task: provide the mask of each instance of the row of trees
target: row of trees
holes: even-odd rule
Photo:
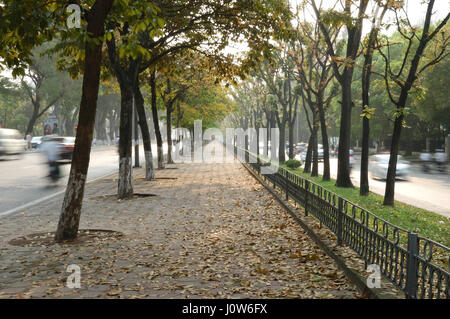
[[[185,93],[198,83],[226,80],[236,84],[238,78],[250,77],[246,83],[239,83],[234,99],[243,107],[236,113],[242,127],[261,127],[265,118],[268,127],[278,125],[281,134],[280,159],[285,160],[285,131],[290,139],[289,156],[293,157],[292,132],[297,113],[302,108],[311,134],[306,169],[318,175],[318,135],[322,136],[324,151],[328,152],[327,124],[330,120],[330,109],[338,110],[339,148],[337,186],[351,187],[349,161],[352,121],[352,110],[356,106],[354,70],[362,70],[360,82],[362,104],[358,106],[363,119],[362,144],[363,148],[362,165],[367,165],[368,151],[369,123],[376,110],[369,99],[374,75],[383,80],[386,93],[395,110],[385,205],[393,205],[395,173],[399,141],[407,112],[408,95],[417,88],[419,77],[447,56],[448,33],[447,28],[448,15],[436,25],[431,24],[435,0],[428,0],[422,28],[413,27],[407,18],[402,2],[390,0],[363,0],[342,2],[342,7],[320,8],[314,0],[303,1],[294,9],[286,0],[225,0],[221,1],[169,0],[150,1],[142,0],[104,0],[68,1],[2,0],[0,8],[0,63],[11,69],[14,76],[25,76],[33,65],[34,50],[48,43],[54,44],[46,53],[57,58],[57,69],[66,71],[73,77],[82,76],[80,105],[78,111],[78,127],[71,170],[55,240],[75,239],[77,234],[96,118],[105,118],[97,109],[101,79],[105,83],[117,82],[119,99],[119,171],[118,198],[130,198],[133,194],[132,171],[131,167],[133,106],[135,107],[144,144],[147,181],[153,179],[152,147],[145,106],[147,101],[150,106],[157,144],[158,168],[164,168],[162,132],[158,122],[158,99],[165,109],[169,136],[173,112],[178,113],[177,124],[207,112],[201,108],[182,108],[183,103],[211,104],[208,126],[231,110],[225,91],[221,86],[192,90],[197,93],[189,97]],[[80,28],[68,26],[66,9],[71,3],[80,7]],[[246,50],[238,54],[230,54],[225,48],[234,43],[245,43]],[[381,31],[393,25],[402,41],[393,41]],[[361,191],[364,196],[368,191],[367,169],[361,168]],[[329,178],[329,155],[325,154],[325,178]],[[371,31],[363,37],[363,24],[371,23]],[[47,98],[39,113],[54,100]],[[395,18],[386,24],[383,19],[389,14]],[[394,50],[400,52],[398,60],[392,58]],[[374,59],[381,60],[380,69],[376,69]]]
[[[440,114],[448,112],[448,98],[437,91],[446,81],[444,72],[448,66],[448,14],[441,20],[432,25],[432,18],[435,11],[435,1],[426,1],[422,26],[414,26],[410,21],[402,1],[348,1],[329,8],[318,7],[316,1],[303,1],[296,9],[296,13],[289,28],[289,38],[276,42],[275,59],[262,62],[252,76],[237,90],[236,99],[241,109],[238,116],[228,118],[237,126],[243,121],[232,120],[243,116],[255,127],[261,126],[261,120],[267,128],[277,125],[280,130],[279,161],[285,161],[285,132],[289,135],[289,158],[293,158],[293,133],[296,125],[307,125],[310,134],[304,171],[314,176],[318,176],[318,133],[322,138],[324,157],[324,180],[330,180],[329,148],[329,128],[339,135],[337,187],[353,187],[350,177],[349,154],[352,137],[361,141],[362,154],[361,159],[360,194],[369,195],[368,163],[371,133],[370,129],[374,122],[378,132],[372,133],[372,140],[380,140],[376,133],[386,137],[391,130],[390,157],[384,201],[385,205],[394,205],[395,174],[401,134],[404,128],[418,122],[429,123],[431,118],[436,117],[435,126],[449,128],[445,124],[446,115],[437,120]],[[408,135],[421,134],[416,126]],[[300,112],[301,120],[294,123],[296,112]],[[265,115],[258,120],[253,114]],[[313,18],[308,13],[313,12]]]
[[[20,2],[3,0],[0,7],[0,56],[2,64],[11,69],[14,76],[22,76],[32,62],[32,50],[51,41],[57,43],[50,52],[58,57],[58,69],[68,71],[72,76],[83,75],[76,141],[70,173],[55,239],[59,241],[77,237],[97,109],[100,80],[116,79],[119,85],[120,98],[119,151],[120,160],[118,190],[118,198],[130,198],[133,194],[131,159],[132,110],[135,104],[146,154],[146,178],[152,179],[152,152],[145,109],[144,83],[149,86],[152,111],[159,156],[158,165],[163,168],[161,133],[158,124],[157,105],[158,76],[167,66],[169,75],[173,65],[181,65],[181,58],[188,52],[194,52],[202,56],[202,64],[210,74],[214,74],[217,79],[233,79],[246,73],[260,57],[270,55],[272,45],[268,42],[270,38],[283,36],[284,27],[290,16],[286,1],[276,0],[263,1],[229,0],[220,1],[170,0],[151,1],[141,0],[43,1],[25,0]],[[68,28],[66,9],[69,4],[77,4],[81,10],[81,28]],[[172,102],[178,94],[173,95],[174,85],[168,79],[161,98],[169,107],[169,115],[176,102]],[[226,53],[225,48],[232,42],[246,42],[248,50],[238,58]],[[224,106],[223,96],[215,97],[217,106]],[[207,92],[200,92],[196,98],[208,98]]]
[[[0,112],[2,116],[0,122],[3,127],[14,128],[22,132],[24,137],[29,134],[33,136],[43,135],[43,119],[49,115],[56,115],[59,121],[59,134],[63,136],[73,136],[78,119],[81,85],[80,79],[71,79],[66,72],[57,71],[55,57],[41,54],[53,47],[47,43],[33,52],[32,63],[26,71],[26,75],[15,81],[7,77],[0,77]],[[171,61],[165,61],[164,67],[159,68],[155,79],[156,83],[158,124],[164,120],[167,124],[165,131],[161,131],[162,139],[171,140],[171,126],[192,128],[194,119],[202,119],[207,127],[213,127],[223,114],[229,112],[231,101],[226,97],[228,89],[217,83],[213,74],[205,71],[207,60],[197,53],[191,53],[177,58],[177,63],[167,66]],[[97,142],[101,141],[114,143],[116,137],[119,137],[120,105],[120,89],[114,78],[104,80],[100,87],[94,131]],[[142,83],[145,112],[144,116],[151,121],[149,126],[152,140],[156,140],[153,125],[151,103],[151,89],[149,83]],[[170,149],[169,149],[169,163],[172,163]],[[177,118],[174,124],[172,118]]]
[[[57,71],[55,61],[55,59],[40,55],[47,49],[45,45],[34,50],[33,54],[32,63],[24,71],[25,74],[14,81],[6,77],[2,77],[0,84],[2,91],[2,103],[0,103],[0,111],[3,115],[1,120],[2,126],[19,129],[25,136],[29,134],[34,135],[42,135],[42,123],[42,119],[51,112],[56,113],[61,120],[62,124],[60,128],[62,132],[73,133],[73,127],[77,118],[75,112],[79,103],[80,83],[82,82],[73,80],[66,74]]]

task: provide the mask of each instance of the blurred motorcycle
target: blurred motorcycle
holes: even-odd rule
[[[433,157],[436,164],[437,170],[439,172],[446,172],[447,168],[447,157],[445,151],[442,149],[437,149]]]
[[[49,169],[49,173],[48,177],[52,183],[56,183],[61,177],[60,165],[59,161],[61,158],[61,152],[62,146],[59,142],[58,137],[49,136],[51,137],[46,138],[44,142],[42,143],[41,150],[46,158],[48,165]]]
[[[431,153],[426,152],[422,152],[419,157],[422,163],[422,171],[425,173],[427,173],[431,171],[432,156]]]
[[[422,171],[426,173],[431,173],[432,171],[436,171],[442,173],[447,171],[447,156],[444,150],[442,149],[436,149],[435,153],[433,154],[426,152],[421,153],[420,155],[420,159],[422,163]]]

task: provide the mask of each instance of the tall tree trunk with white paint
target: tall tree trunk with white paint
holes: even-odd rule
[[[119,169],[118,192],[118,199],[130,198],[133,194],[132,171],[132,139],[133,97],[132,89],[128,86],[123,84],[121,86],[121,108],[120,129],[119,152]]]
[[[164,165],[163,142],[160,128],[159,124],[157,107],[156,98],[157,98],[156,93],[156,73],[157,72],[153,71],[150,78],[151,94],[151,101],[152,114],[155,131],[155,133],[157,141],[157,149],[158,165],[158,169],[164,169]]]
[[[144,106],[144,99],[140,90],[139,85],[138,79],[134,87],[134,92],[135,104],[138,115],[139,121],[139,125],[141,129],[141,132],[143,140],[145,160],[145,170],[146,180],[149,181],[154,180],[155,178],[153,163],[153,158],[151,144],[151,139]]]
[[[84,74],[83,81],[79,120],[71,169],[62,207],[59,221],[54,240],[59,241],[75,239],[78,233],[81,211],[86,179],[90,158],[90,153],[94,129],[96,111],[100,79],[100,69],[102,54],[102,43],[94,45],[86,43],[85,48]],[[94,38],[102,38],[104,34],[104,23],[107,16],[112,7],[114,0],[97,0],[92,7],[87,16],[87,32]]]

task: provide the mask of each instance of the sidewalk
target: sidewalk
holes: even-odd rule
[[[25,235],[55,231],[62,200],[62,195],[23,212],[0,218],[0,298],[235,298],[355,298],[359,296],[355,288],[326,254],[322,252],[261,185],[253,179],[240,164],[189,164],[169,165],[167,169],[156,172],[157,181],[145,182],[142,168],[135,171],[135,193],[153,194],[157,196],[118,201],[114,195],[117,190],[117,179],[110,177],[87,185],[80,228],[111,230],[123,233],[104,233],[94,237],[91,233],[81,237],[82,242],[60,245],[44,239],[28,247],[9,245],[9,241]],[[81,289],[66,288],[67,265],[76,264],[81,268]]]

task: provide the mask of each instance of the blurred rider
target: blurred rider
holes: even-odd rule
[[[421,154],[420,152],[420,159],[422,162],[422,168],[424,172],[429,172],[431,168],[430,165],[430,164],[432,161],[432,156],[429,152],[425,151],[424,150]]]
[[[59,179],[60,175],[60,170],[58,161],[60,160],[60,144],[55,140],[56,139],[51,137],[51,138],[43,143],[41,147],[42,152],[43,152],[47,159],[47,162],[49,166],[49,176],[53,181],[57,181]]]
[[[434,155],[434,158],[439,172],[444,172],[446,169],[446,162],[447,158],[446,154],[443,149],[437,149]]]

